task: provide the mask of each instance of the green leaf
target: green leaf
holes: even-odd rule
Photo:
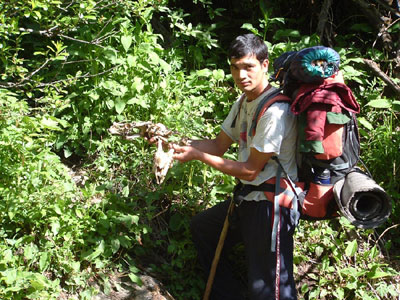
[[[220,184],[213,187],[213,192],[217,194],[226,194],[232,192],[234,185],[230,184]]]
[[[49,256],[48,252],[42,252],[42,253],[39,260],[39,268],[42,273],[48,266],[49,264]]]
[[[371,269],[371,270],[372,271],[368,272],[367,277],[370,279],[376,279],[384,277],[385,277],[396,275],[381,270],[378,265],[374,265]]]
[[[108,99],[106,102],[107,107],[110,109],[112,109],[113,108],[115,104],[113,100],[112,99]]]
[[[349,281],[351,282],[347,282],[346,287],[348,289],[352,290],[356,290],[358,288],[357,281]]]
[[[61,131],[62,129],[57,125],[59,124],[56,118],[52,117],[46,118],[47,117],[43,117],[40,123],[45,128],[53,130],[57,130]]]
[[[102,239],[97,247],[94,251],[89,251],[89,253],[85,253],[83,256],[83,258],[89,261],[92,261],[103,253],[104,253],[105,245],[105,243],[103,239]]]
[[[126,35],[128,36],[122,36],[121,38],[121,42],[123,47],[126,53],[128,51],[132,43],[132,36],[130,35]]]
[[[57,219],[56,221],[52,222],[51,225],[51,230],[54,236],[55,236],[58,234],[60,227],[60,225]]]
[[[396,100],[394,101],[393,102],[393,109],[398,112],[400,112],[400,101]]]
[[[54,206],[54,210],[58,215],[62,215],[62,212],[59,206],[60,205],[55,204]],[[63,185],[66,186],[68,184],[70,185],[70,183],[66,183]],[[71,188],[70,192],[72,190]]]
[[[376,108],[389,108],[391,107],[391,103],[386,99],[377,99],[375,100],[369,101],[367,105]]]
[[[143,83],[141,78],[139,77],[135,77],[133,81],[132,88],[133,89],[139,92],[139,94],[144,87],[144,83]]]
[[[363,117],[359,117],[358,120],[359,123],[363,126],[369,130],[373,130],[373,128],[372,124]]]
[[[217,80],[218,81],[222,81],[225,77],[225,75],[224,70],[220,69],[216,70],[213,70],[213,78]]]
[[[38,249],[36,245],[34,244],[30,244],[26,246],[25,245],[24,252],[24,257],[29,260],[33,259],[36,255],[38,253]]]
[[[131,280],[133,282],[139,285],[140,287],[143,283],[139,276],[133,273],[129,273],[128,276]]]
[[[264,20],[267,21],[268,21],[268,10],[267,1],[261,0],[259,2],[259,6],[262,13],[264,17]]]
[[[111,61],[113,63],[115,63],[117,60],[117,54],[116,50],[115,50],[111,48],[107,48],[104,52],[104,57]]]
[[[8,269],[2,272],[1,272],[3,279],[7,285],[13,285],[14,283],[17,279],[17,270],[15,269]]]
[[[136,66],[135,65],[136,61],[136,57],[132,55],[129,54],[127,57],[127,62],[129,66],[130,67]]]
[[[150,61],[149,61],[151,64],[158,65],[160,61],[160,59],[157,53],[156,53],[152,51],[148,53]]]
[[[379,254],[379,252],[377,248],[375,244],[370,250],[369,252],[369,256],[372,260],[373,259]]]
[[[290,29],[279,29],[281,30],[277,30],[273,37],[275,40],[279,40],[283,38],[291,37],[300,38],[301,36],[299,31],[298,30]]]
[[[350,277],[357,278],[359,274],[357,271],[357,269],[353,267],[347,267],[345,268],[338,268],[338,273],[339,271],[340,275],[346,275],[346,277]]]
[[[2,253],[3,257],[3,260],[0,262],[7,264],[7,263],[12,261],[13,255],[11,249],[7,249]]]
[[[160,59],[159,62],[161,67],[167,75],[171,70],[172,68],[170,64],[169,64],[165,61],[162,59]]]
[[[144,108],[149,108],[149,104],[147,102],[144,98],[140,97],[141,98],[132,98],[126,102],[128,103],[126,104],[133,105],[131,104],[136,104]]]
[[[205,69],[199,70],[195,73],[200,77],[208,77],[212,75],[212,71],[206,68]]]
[[[139,216],[135,215],[126,214],[122,214],[116,219],[120,222],[124,224],[129,228],[134,224],[138,224],[139,218]]]
[[[170,218],[169,224],[169,228],[173,231],[178,231],[182,224],[182,216],[180,214],[176,213]]]
[[[338,287],[334,292],[334,294],[337,298],[339,300],[344,299],[345,292],[344,294],[344,289],[340,287]]]
[[[118,114],[121,114],[123,111],[126,105],[126,102],[122,99],[117,99],[115,102],[115,109]]]
[[[259,35],[259,31],[251,24],[249,23],[245,23],[240,27],[243,29],[249,30],[250,31],[254,34]]]
[[[129,185],[127,185],[123,188],[122,193],[122,194],[124,197],[128,197],[130,192]]]
[[[112,239],[111,242],[111,249],[113,254],[115,254],[120,248],[121,244],[119,239],[118,238],[116,239]]]
[[[358,246],[357,240],[352,240],[354,241],[349,242],[347,247],[346,248],[345,252],[346,256],[351,257],[352,255],[353,257],[356,252],[357,252]]]
[[[315,250],[315,252],[318,258],[319,257],[322,255],[322,254],[324,250],[324,248],[320,246],[317,246]]]

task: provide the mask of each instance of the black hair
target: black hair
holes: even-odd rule
[[[228,51],[228,55],[229,59],[236,58],[241,58],[248,55],[255,55],[257,59],[262,63],[266,59],[268,59],[268,48],[262,39],[257,36],[253,34],[249,33],[249,34],[240,35],[235,38],[231,43]]]

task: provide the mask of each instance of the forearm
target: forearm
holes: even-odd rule
[[[221,156],[225,153],[225,149],[222,149],[218,144],[216,139],[208,139],[206,140],[192,140],[190,141],[190,145],[195,148],[202,152],[207,153],[211,155],[217,156]]]
[[[234,161],[220,157],[220,156],[213,155],[209,153],[198,151],[197,161],[198,160],[228,175],[230,175],[243,180],[250,181],[254,180],[258,173],[258,171],[251,168],[247,162],[242,162]]]

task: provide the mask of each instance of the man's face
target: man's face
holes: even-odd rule
[[[258,96],[265,88],[264,84],[266,79],[265,74],[268,69],[268,60],[264,60],[261,64],[254,54],[240,58],[232,58],[230,62],[230,67],[233,78],[238,88],[248,96],[253,95]]]

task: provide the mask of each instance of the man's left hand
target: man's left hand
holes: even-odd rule
[[[181,162],[186,162],[197,159],[198,158],[199,150],[191,146],[181,146],[174,144],[171,145],[171,146],[174,150],[173,158]]]

